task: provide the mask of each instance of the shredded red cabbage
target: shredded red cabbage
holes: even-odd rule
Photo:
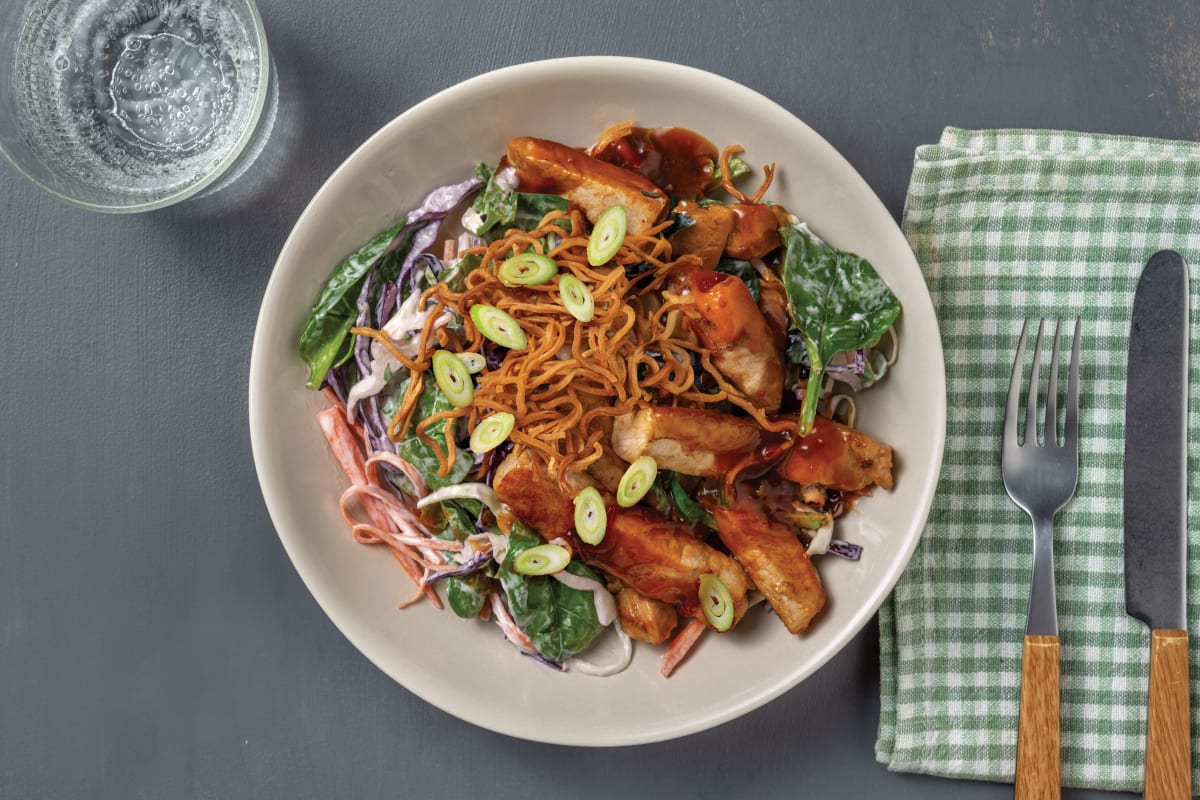
[[[483,183],[473,178],[463,182],[437,188],[430,192],[419,206],[407,215],[405,225],[401,228],[387,252],[392,253],[412,235],[412,240],[395,282],[387,281],[377,293],[376,286],[384,258],[378,259],[366,273],[356,304],[358,312],[357,324],[362,327],[382,327],[394,312],[399,298],[399,286],[406,286],[409,293],[419,290],[419,281],[423,272],[418,266],[430,268],[436,276],[441,267],[440,261],[424,252],[436,239],[441,222],[453,209],[480,189]],[[396,446],[386,434],[387,425],[381,414],[378,399],[373,396],[357,404],[357,414],[373,450],[396,453]],[[371,338],[359,336],[354,343],[354,361],[360,379],[371,374]],[[330,371],[327,381],[344,405],[348,386],[354,382],[348,370]],[[390,478],[389,485],[404,477],[394,468],[384,465],[380,468]],[[372,297],[378,294],[373,308]]]
[[[848,372],[862,374],[865,372],[865,348],[861,348],[853,351],[854,355],[853,363],[846,364],[826,365],[826,372]]]
[[[386,281],[381,291],[379,300],[376,307],[376,328],[382,328],[395,311],[397,306],[396,300],[398,292],[398,288],[395,282],[391,281]]]
[[[561,672],[565,671],[565,667],[561,664],[550,660],[538,653],[530,653],[522,651],[522,654],[531,658],[557,671]]]
[[[433,573],[425,581],[426,585],[432,585],[447,578],[466,575],[476,572],[484,568],[494,560],[490,551],[484,551],[477,554],[461,565],[450,571]]]
[[[859,561],[863,550],[862,546],[842,540],[831,540],[827,547],[827,553],[833,554],[854,561]]]

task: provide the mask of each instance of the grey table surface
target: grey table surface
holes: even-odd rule
[[[411,104],[464,78],[504,65],[560,55],[625,54],[682,62],[726,75],[771,97],[806,121],[848,157],[898,218],[916,146],[936,140],[942,127],[1049,127],[1191,139],[1200,136],[1200,7],[1185,0],[1153,6],[1116,2],[715,2],[524,2],[400,4],[374,0],[261,0],[281,81],[281,115],[267,153],[240,183],[211,198],[141,216],[102,216],[65,207],[0,168],[0,681],[0,798],[451,797],[796,797],[995,798],[1011,796],[1012,787],[889,773],[872,755],[878,716],[878,629],[873,623],[816,675],[766,707],[716,729],[672,742],[610,751],[536,745],[474,728],[418,700],[371,665],[341,636],[308,595],[279,544],[259,493],[249,446],[245,384],[257,308],[276,254],[301,209],[332,170],[368,135]],[[1068,790],[1076,798],[1111,795]]]

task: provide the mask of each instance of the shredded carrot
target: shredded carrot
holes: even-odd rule
[[[332,406],[317,413],[317,421],[337,461],[353,485],[366,486],[368,482],[363,451],[346,421],[344,411]],[[433,588],[424,584],[421,570],[414,562],[413,558],[395,545],[390,546],[397,560],[417,586],[419,592],[423,592],[438,609],[444,605]],[[362,506],[376,527],[389,531],[395,530],[393,522],[376,498],[367,496],[359,499]]]
[[[664,653],[660,669],[661,674],[668,678],[691,651],[701,635],[707,628],[706,624],[699,620],[693,619],[673,638]]]

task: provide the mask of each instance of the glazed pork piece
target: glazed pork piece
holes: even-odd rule
[[[893,485],[892,469],[893,457],[891,448],[858,430],[846,427],[825,417],[817,416],[810,434],[796,442],[778,469],[781,476],[787,480],[802,485],[816,484],[846,492],[860,491],[874,484],[884,489],[891,489]]]
[[[713,365],[757,406],[769,412],[777,411],[780,407],[787,371],[779,338],[766,319],[745,283],[736,276],[705,270],[695,270],[688,275],[686,283],[701,318],[690,326],[701,342],[712,354]]]
[[[736,204],[728,206],[734,217],[734,223],[725,246],[724,254],[731,258],[746,260],[765,257],[782,245],[778,230],[781,224],[789,224],[780,220],[780,214],[786,214],[782,207],[755,203],[757,204]]]
[[[617,609],[622,629],[633,639],[653,644],[661,644],[668,639],[678,624],[678,615],[673,605],[647,597],[629,586],[622,586],[616,596]]]
[[[673,213],[691,218],[694,223],[675,232],[670,238],[674,255],[694,254],[700,257],[705,269],[715,269],[722,256],[734,259],[747,260],[764,258],[782,245],[778,230],[780,226],[790,224],[782,207],[762,204],[730,204],[712,203],[705,205],[684,199],[674,207]]]
[[[493,481],[493,488],[499,499],[511,509],[513,514],[548,540],[565,535],[574,530],[574,499],[563,490],[543,459],[532,451],[509,454],[497,468]],[[566,479],[578,491],[593,482],[585,475],[577,471],[568,471]]]
[[[694,537],[688,527],[671,521],[654,511],[645,507],[621,508],[611,504],[608,509],[607,533],[598,546],[579,542],[578,551],[583,561],[615,577],[647,597],[673,605],[683,616],[705,621],[699,595],[699,581],[703,574],[714,574],[722,580],[732,596],[734,605],[734,624],[741,619],[747,608],[747,593],[752,587],[743,569],[736,561]]]
[[[650,181],[638,173],[598,159],[556,142],[529,137],[511,139],[506,150],[509,165],[515,169],[523,191],[542,192],[562,195],[582,209],[593,224],[605,210],[614,205],[622,205],[626,208],[628,232],[634,234],[644,233],[661,218],[666,208],[667,200],[662,191]]]
[[[574,536],[574,509],[572,495],[562,488],[540,458],[527,450],[507,457],[497,470],[493,486],[498,496],[516,516],[547,540],[560,536],[568,537],[582,560],[618,579],[647,598],[672,605],[684,616],[704,619],[699,599],[699,578],[707,572],[723,579],[734,600],[735,624],[747,608],[746,594],[751,587],[744,571],[734,560],[696,538],[687,526],[672,522],[651,509],[640,507],[625,509],[610,502],[607,509],[608,522],[605,536],[599,545],[588,545]],[[568,472],[568,481],[579,484],[579,488],[591,482],[583,473]],[[646,623],[656,628],[662,626],[659,621]]]
[[[826,597],[818,574],[804,546],[790,527],[773,521],[751,501],[742,498],[729,508],[714,504],[710,509],[716,521],[719,537],[749,574],[754,583],[791,633],[798,634],[807,629],[812,620],[825,604]]]
[[[753,420],[736,417],[712,410],[661,406],[645,406],[613,419],[612,447],[620,458],[631,462],[644,455],[653,456],[659,468],[694,476],[711,477],[721,476],[756,449],[762,441],[761,429]]]
[[[677,204],[673,212],[691,218],[694,223],[677,231],[669,237],[674,257],[695,254],[704,270],[712,270],[717,266],[724,252],[727,241],[734,228],[735,219],[733,211],[727,206],[716,203],[705,206],[695,202],[685,200]]]

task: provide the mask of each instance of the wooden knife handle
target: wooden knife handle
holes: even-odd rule
[[[1144,797],[1148,800],[1171,800],[1191,797],[1191,734],[1189,704],[1189,660],[1188,635],[1185,630],[1152,630],[1150,672],[1149,705],[1146,740]]]
[[[1059,637],[1050,635],[1027,635],[1024,639],[1020,700],[1015,792],[1016,800],[1044,800],[1061,797],[1060,732],[1060,692]]]

